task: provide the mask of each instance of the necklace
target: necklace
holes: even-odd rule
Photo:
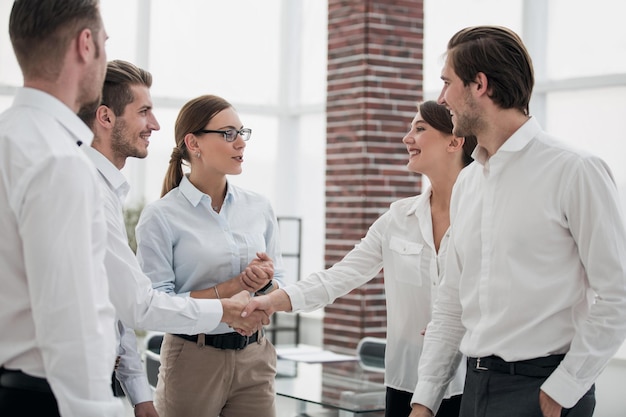
[[[213,201],[211,201],[211,207],[215,212],[219,213],[221,208],[223,204],[223,200],[222,202],[215,200]]]
[[[214,211],[218,213],[220,212],[221,208],[223,205],[225,198],[225,191],[224,193],[220,199],[214,199],[216,200],[211,199],[211,206]]]

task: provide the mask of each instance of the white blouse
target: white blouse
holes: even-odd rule
[[[424,337],[419,333],[425,329],[431,317],[431,312],[443,271],[442,267],[446,254],[448,235],[443,237],[438,254],[434,248],[430,200],[431,190],[427,189],[426,193],[394,202],[388,211],[373,223],[366,235],[343,259],[325,271],[315,273],[297,283],[284,288],[291,300],[293,311],[309,311],[323,307],[373,278],[384,268],[384,279],[387,307],[387,341],[385,363],[385,383],[388,387],[412,393],[418,380],[417,369]],[[456,375],[449,387],[448,396],[460,394],[464,383],[465,366],[460,366]]]

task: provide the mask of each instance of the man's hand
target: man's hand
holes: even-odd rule
[[[154,406],[152,401],[147,401],[140,403],[136,404],[134,408],[134,413],[135,417],[159,417],[159,416]]]
[[[273,279],[274,271],[274,267],[272,259],[265,253],[259,252],[256,258],[250,262],[250,263],[240,275],[239,279],[241,287],[245,290],[252,292],[255,292],[267,285],[269,281]]]
[[[258,311],[244,317],[242,317],[242,312],[251,298],[249,293],[246,291],[242,291],[230,298],[221,299],[223,310],[223,316],[222,321],[224,322],[241,334],[245,336],[249,336],[262,328],[263,325],[269,324],[269,316],[262,311]]]
[[[543,391],[540,389],[539,397],[539,401],[540,407],[544,417],[560,417],[562,408],[560,404],[558,403]]]
[[[412,404],[412,410],[409,416],[410,417],[433,417],[434,415],[432,411],[428,408],[420,404]]]

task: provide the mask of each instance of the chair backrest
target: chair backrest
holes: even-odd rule
[[[154,353],[160,354],[160,350],[163,338],[163,334],[159,332],[150,332],[146,337],[146,349]]]
[[[359,342],[357,346],[357,354],[360,364],[364,369],[372,371],[384,372],[385,366],[385,359],[386,339],[370,337],[364,337]]]
[[[143,352],[145,369],[149,384],[153,389],[156,388],[160,363],[160,353],[161,345],[164,335],[162,332],[151,332],[153,331],[147,333],[144,339],[145,346]]]

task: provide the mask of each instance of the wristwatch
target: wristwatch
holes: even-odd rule
[[[265,295],[272,291],[274,288],[273,280],[270,280],[269,283],[262,288],[255,292],[256,295]]]

